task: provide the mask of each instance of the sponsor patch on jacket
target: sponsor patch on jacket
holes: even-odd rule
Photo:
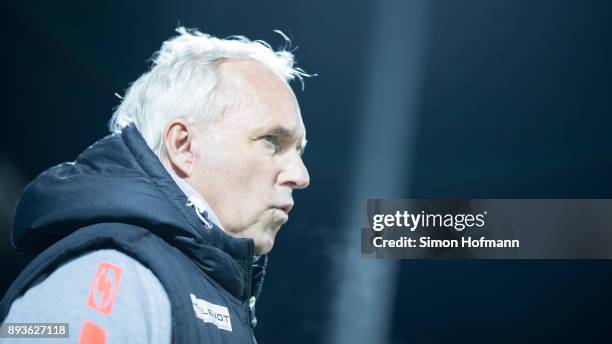
[[[96,273],[91,287],[90,287],[87,305],[97,310],[103,314],[107,315],[111,313],[113,304],[117,296],[120,285],[122,270],[120,267],[104,261],[99,266]]]
[[[192,302],[194,308],[195,316],[200,319],[204,322],[213,324],[220,329],[232,332],[231,322],[228,308],[226,307],[214,304],[202,299],[198,299],[195,295],[191,294],[190,295]]]

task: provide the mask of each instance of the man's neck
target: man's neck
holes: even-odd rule
[[[204,197],[188,183],[184,180],[175,174],[171,169],[167,167],[163,164],[166,169],[170,175],[177,185],[191,202],[198,204],[200,208],[206,210],[206,216],[208,220],[212,222],[220,228],[223,229],[221,225],[219,220],[212,209],[206,201]]]

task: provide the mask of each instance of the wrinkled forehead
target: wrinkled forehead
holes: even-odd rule
[[[300,146],[306,146],[306,131],[297,101],[292,100],[292,107],[285,103],[286,106],[278,105],[282,102],[272,102],[261,104],[251,110],[259,109],[252,112],[252,116],[249,121],[254,130],[263,134],[273,134],[286,140],[294,142]]]
[[[247,121],[253,126],[272,129],[278,127],[286,129],[296,140],[305,141],[305,128],[296,96],[289,85],[265,65],[260,62],[249,59],[240,60],[228,59],[220,63],[219,68],[220,87],[225,89],[226,96],[230,97],[229,102],[239,112],[249,112],[250,116],[236,116],[234,120]]]

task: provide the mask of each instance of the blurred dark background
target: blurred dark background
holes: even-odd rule
[[[349,230],[347,218],[362,209],[352,209],[360,149],[367,117],[376,118],[376,112],[363,110],[372,88],[370,75],[381,67],[376,55],[377,41],[385,32],[384,8],[392,1],[200,1],[8,2],[2,4],[2,134],[0,138],[0,254],[2,259],[1,296],[26,262],[11,251],[8,242],[14,204],[23,186],[47,168],[60,162],[72,160],[91,143],[107,134],[107,123],[125,88],[149,67],[147,60],[179,23],[220,37],[239,34],[280,47],[284,42],[271,30],[280,29],[294,41],[298,65],[319,76],[307,80],[304,92],[294,84],[308,131],[309,146],[304,158],[311,174],[311,187],[295,194],[296,204],[291,220],[277,238],[258,310],[257,338],[263,343],[313,343],[334,341],[334,322],[342,277],[341,264]],[[418,81],[411,72],[400,76],[418,87],[411,91],[413,141],[396,197],[533,198],[612,198],[612,3],[605,1],[434,1],[410,2],[423,10]],[[397,266],[387,332],[379,343],[490,342],[609,342],[612,338],[612,261],[401,261]],[[396,27],[389,33],[401,47],[404,33]],[[345,317],[369,317],[369,308]],[[397,10],[394,15],[411,17]]]

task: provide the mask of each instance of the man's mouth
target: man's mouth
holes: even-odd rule
[[[280,210],[286,214],[288,215],[291,210],[293,206],[293,204],[286,204],[284,205],[276,206],[273,208]]]

